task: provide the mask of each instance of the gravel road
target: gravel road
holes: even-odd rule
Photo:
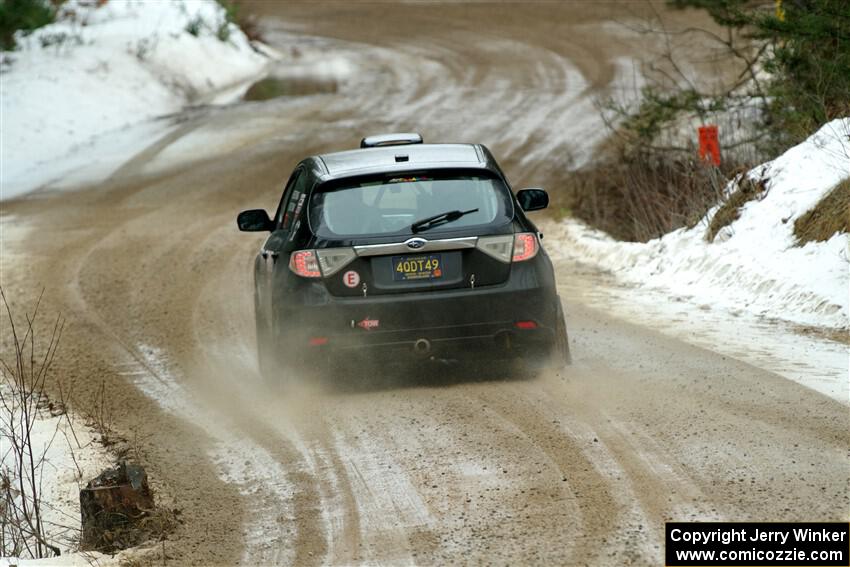
[[[515,185],[534,184],[555,190],[568,165],[581,161],[601,138],[591,95],[626,88],[630,66],[622,63],[648,39],[629,35],[609,20],[632,18],[634,4],[609,3],[422,5],[256,2],[272,43],[285,50],[296,37],[305,58],[312,51],[348,61],[353,72],[338,92],[187,111],[171,135],[148,148],[102,184],[75,192],[46,192],[3,204],[3,286],[21,310],[43,286],[47,313],[63,312],[68,321],[55,367],[83,408],[105,384],[114,428],[129,440],[147,468],[162,502],[180,510],[181,523],[164,549],[177,564],[479,564],[662,564],[664,520],[850,520],[850,416],[847,406],[779,376],[584,305],[577,289],[594,286],[598,275],[580,264],[561,262],[558,269],[575,362],[566,374],[521,381],[478,369],[439,371],[438,376],[365,378],[353,367],[333,385],[310,380],[287,394],[263,390],[256,368],[250,266],[262,238],[236,232],[235,213],[258,206],[272,209],[293,165],[305,154],[355,146],[361,135],[384,131],[421,130],[427,140],[481,141],[493,148]]]

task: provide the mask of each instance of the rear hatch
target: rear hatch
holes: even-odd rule
[[[440,170],[353,178],[335,181],[318,188],[312,195],[309,206],[309,222],[317,241],[317,254],[325,287],[334,296],[356,296],[444,290],[493,285],[507,281],[511,266],[513,201],[509,190],[502,180],[485,171]]]

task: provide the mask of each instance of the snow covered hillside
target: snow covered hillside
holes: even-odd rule
[[[227,102],[236,98],[266,70],[269,51],[262,46],[252,45],[236,25],[227,22],[224,9],[213,0],[114,0],[103,3],[70,0],[63,4],[56,22],[25,36],[17,34],[18,50],[3,53],[0,68],[0,110],[2,118],[2,138],[0,146],[0,199],[7,199],[46,185],[67,182],[66,176],[74,174],[83,179],[91,178],[87,174],[109,166],[153,143],[166,126],[151,119],[179,111],[187,104]],[[108,143],[103,143],[105,133],[110,137]]]
[[[834,329],[850,329],[848,310],[848,274],[850,259],[847,234],[837,233],[825,242],[812,242],[797,247],[793,233],[794,221],[812,208],[841,181],[850,178],[850,117],[829,122],[807,140],[776,159],[753,169],[746,175],[753,180],[765,179],[765,195],[744,205],[737,220],[719,232],[712,243],[706,241],[706,228],[719,207],[713,208],[695,228],[678,230],[646,243],[619,242],[571,218],[558,225],[554,253],[592,263],[609,270],[625,281],[660,289],[671,295],[688,298],[695,303],[724,308],[734,313],[744,311],[794,323]]]

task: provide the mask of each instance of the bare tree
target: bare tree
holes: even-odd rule
[[[638,23],[621,22],[630,32],[657,38],[658,55],[643,64],[640,74],[643,79],[639,102],[617,100],[613,97],[600,99],[597,104],[608,127],[624,146],[646,152],[683,155],[694,153],[694,124],[711,122],[720,124],[724,151],[747,152],[746,161],[755,161],[763,157],[757,150],[757,144],[769,134],[760,126],[761,110],[768,105],[768,94],[764,84],[764,58],[769,50],[769,44],[733,27],[712,28],[693,26],[671,30],[655,7],[649,3],[651,16]],[[711,64],[718,71],[702,76],[699,67]],[[697,57],[698,50],[706,55]]]
[[[44,350],[37,348],[35,321],[41,304],[41,294],[36,303],[32,315],[26,314],[23,332],[17,327],[4,291],[0,287],[0,297],[5,308],[9,334],[12,343],[14,360],[0,359],[3,381],[0,385],[0,438],[4,442],[0,459],[0,552],[5,556],[26,556],[40,558],[59,555],[60,549],[47,540],[42,512],[42,471],[48,450],[59,431],[58,423],[49,443],[40,447],[36,446],[33,437],[33,429],[46,402],[44,389],[56,352],[65,321],[58,315],[54,322]]]

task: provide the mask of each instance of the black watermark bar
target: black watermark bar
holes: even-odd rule
[[[669,567],[731,566],[741,567],[758,566],[850,567],[850,524],[839,522],[776,523],[772,522],[754,523],[718,522],[670,522],[665,524],[665,564]]]

